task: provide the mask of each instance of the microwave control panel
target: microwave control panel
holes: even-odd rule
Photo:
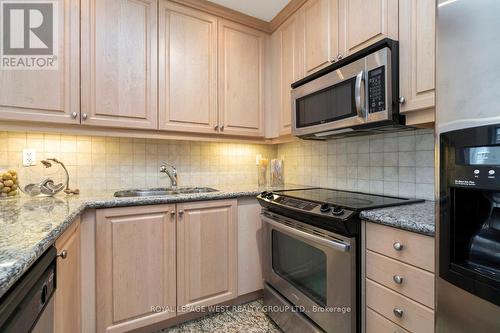
[[[374,113],[384,111],[386,110],[385,77],[385,66],[381,66],[368,72],[368,105],[369,113]]]

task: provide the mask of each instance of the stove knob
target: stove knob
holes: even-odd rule
[[[333,207],[332,212],[333,215],[338,216],[343,214],[344,213],[344,209],[340,207]]]
[[[331,209],[330,205],[328,204],[322,204],[320,207],[320,211],[324,213],[326,213],[330,211]]]
[[[265,198],[268,193],[267,191],[264,191],[260,193],[261,197],[264,198]]]
[[[270,193],[267,193],[265,197],[270,200],[273,200],[274,198],[274,197],[273,193],[269,192]]]

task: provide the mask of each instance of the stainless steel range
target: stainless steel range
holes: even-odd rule
[[[265,284],[264,305],[267,313],[286,333],[301,332],[360,332],[360,310],[360,262],[359,239],[360,227],[359,212],[363,210],[410,203],[419,201],[384,196],[319,188],[264,192],[257,197],[263,208],[262,212],[264,252],[263,268]]]

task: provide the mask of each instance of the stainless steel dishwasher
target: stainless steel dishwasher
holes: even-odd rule
[[[54,331],[54,305],[52,297],[55,291],[56,285],[56,250],[53,246],[48,249],[0,300],[0,332],[5,333],[22,333],[26,332],[43,333],[50,333]]]

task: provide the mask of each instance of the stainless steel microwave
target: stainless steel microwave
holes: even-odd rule
[[[389,39],[385,39],[293,84],[292,85],[292,131],[295,136],[313,139],[325,139],[332,136],[356,135],[404,128],[404,117],[399,115],[398,89],[398,42]]]

